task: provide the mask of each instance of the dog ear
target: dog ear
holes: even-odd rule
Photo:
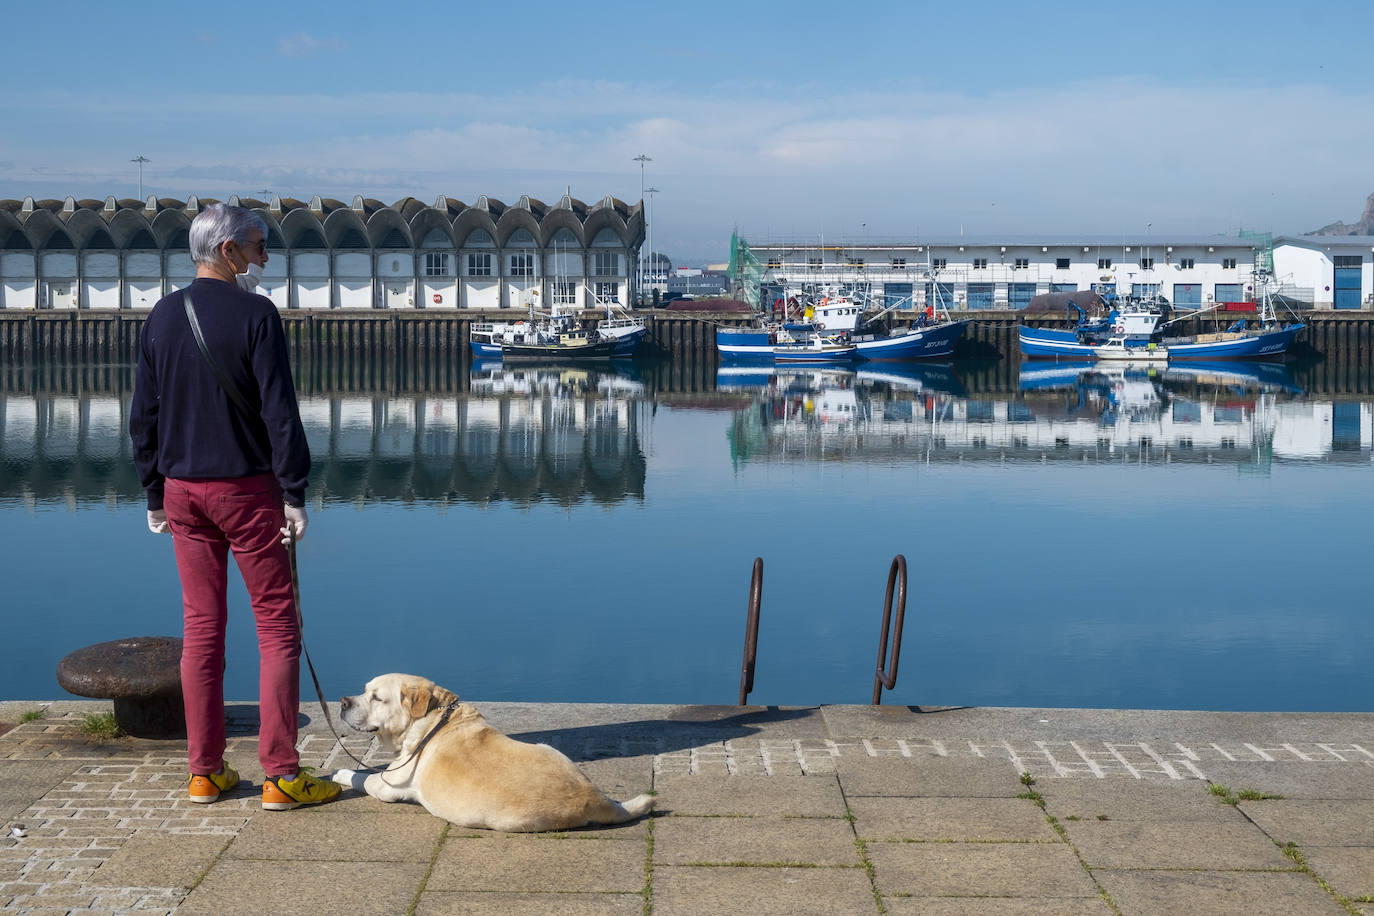
[[[409,715],[415,718],[420,718],[427,712],[431,705],[432,696],[429,689],[421,686],[406,686],[401,689],[401,699],[403,707]]]

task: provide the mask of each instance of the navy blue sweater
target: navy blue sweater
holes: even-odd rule
[[[272,472],[280,483],[286,504],[303,507],[311,458],[299,413],[280,316],[271,300],[216,279],[198,278],[188,287],[209,352],[256,415],[246,418],[221,387],[195,342],[183,305],[182,291],[177,291],[157,302],[142,330],[130,421],[134,457],[150,510],[163,508],[164,479],[237,478]]]

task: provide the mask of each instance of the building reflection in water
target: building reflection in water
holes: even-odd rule
[[[854,370],[702,367],[703,373],[683,373],[679,364],[609,367],[475,365],[455,383],[405,391],[389,364],[360,363],[299,373],[302,413],[314,460],[312,500],[354,502],[615,504],[644,498],[647,465],[642,440],[652,422],[672,422],[672,412],[650,420],[655,402],[693,411],[727,408],[729,445],[735,462],[853,461],[858,462],[1201,462],[1264,470],[1277,461],[1370,462],[1372,398],[1367,393],[1306,395],[1283,364],[1177,364],[1144,370],[1093,364],[1034,363],[984,370],[943,365],[865,364]],[[0,501],[27,504],[131,503],[142,499],[126,433],[132,378],[130,367],[78,366],[28,368],[0,366]]]
[[[958,373],[950,366],[863,364],[858,369],[721,367],[717,385],[756,393],[755,403],[735,414],[729,438],[736,462],[842,460],[873,461],[1122,461],[1136,463],[1203,462],[1266,468],[1275,460],[1369,461],[1371,454],[1371,403],[1367,400],[1307,400],[1282,364],[1232,362],[1137,368],[1103,364],[1023,363],[1016,394],[987,397],[966,391]]]
[[[602,505],[644,498],[646,463],[640,442],[640,414],[647,404],[642,383],[611,370],[549,367],[503,368],[475,366],[466,392],[406,395],[301,394],[301,413],[313,458],[311,498],[324,501],[383,502],[554,503],[570,507],[588,499]],[[116,395],[0,394],[0,499],[20,502],[115,503],[142,499],[127,434],[128,388]]]

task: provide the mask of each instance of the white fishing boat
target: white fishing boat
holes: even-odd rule
[[[1091,347],[1092,357],[1099,360],[1138,362],[1167,362],[1169,358],[1169,349],[1152,343],[1137,344],[1128,342],[1129,338],[1122,336],[1113,336],[1100,346]]]
[[[827,336],[816,333],[811,333],[801,340],[772,347],[772,356],[776,363],[807,363],[811,364],[846,363],[853,361],[856,353],[856,347],[839,336]]]
[[[644,319],[629,314],[622,309],[618,315],[614,310],[618,306],[612,301],[595,303],[605,309],[605,317],[598,322],[594,334],[579,317],[574,306],[566,304],[555,304],[549,313],[539,311],[539,290],[530,290],[525,297],[528,317],[514,321],[477,322],[472,325],[469,333],[470,349],[476,358],[500,358],[504,348],[519,347],[555,345],[568,333],[584,333],[593,338],[592,342],[613,340],[612,353],[614,358],[630,358],[648,332]]]

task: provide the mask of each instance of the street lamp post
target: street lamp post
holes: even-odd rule
[[[130,161],[138,164],[139,180],[139,199],[143,200],[143,164],[152,161],[140,155]]]
[[[642,302],[643,292],[644,260],[641,246],[639,258],[637,260],[637,292]],[[644,182],[645,178],[644,169],[646,163],[654,160],[642,153],[636,157],[632,161],[639,162],[641,171],[641,206],[644,202],[645,186]]]
[[[657,258],[653,243],[653,222],[652,215],[654,195],[659,192],[657,188],[651,187],[644,191],[649,197],[647,236],[649,250],[649,271],[650,287],[655,283],[655,275],[657,267]]]

